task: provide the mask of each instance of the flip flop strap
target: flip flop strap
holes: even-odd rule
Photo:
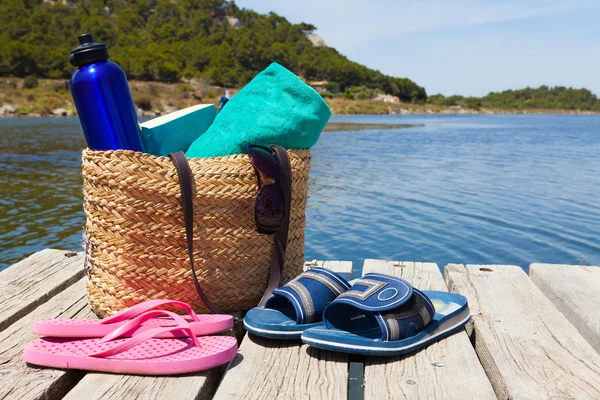
[[[142,332],[133,336],[130,338],[106,350],[85,354],[86,356],[95,357],[107,357],[116,355],[127,351],[150,339],[158,337],[165,333],[176,331],[182,331],[190,338],[196,347],[202,347],[197,337],[196,337],[186,321],[182,319],[180,325],[171,327],[157,328]],[[104,338],[98,341],[98,343],[103,343]],[[176,339],[163,339],[166,340],[178,340]],[[178,314],[170,313],[176,316]]]
[[[294,308],[296,315],[296,323],[301,324],[310,323],[321,320],[323,310],[325,309],[326,305],[351,287],[346,280],[334,272],[324,268],[316,267],[304,272],[294,279],[283,286],[273,291],[273,296],[266,301],[265,308],[276,308],[280,304],[279,299],[283,298],[287,299]]]
[[[139,328],[144,322],[157,317],[163,317],[165,316],[170,317],[177,326],[189,326],[186,320],[179,315],[165,310],[152,310],[144,313],[118,327],[101,339],[100,342],[107,342],[126,335]]]
[[[198,322],[199,318],[189,305],[186,303],[178,301],[158,299],[156,300],[148,300],[133,306],[101,321],[100,324],[108,324],[122,322],[136,317],[150,310],[169,305],[175,306],[183,309],[192,317],[193,321]]]

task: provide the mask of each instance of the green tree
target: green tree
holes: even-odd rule
[[[359,86],[396,95],[404,101],[420,102],[427,98],[425,90],[407,78],[390,77],[351,61],[331,47],[315,47],[306,35],[315,31],[317,27],[308,23],[292,24],[285,17],[272,13],[263,16],[251,10],[241,9],[231,0],[71,0],[73,4],[65,5],[60,2],[45,2],[41,0],[0,0],[0,23],[3,28],[0,32],[0,75],[6,75],[68,78],[74,69],[68,62],[68,53],[77,44],[76,39],[79,34],[90,31],[95,39],[109,45],[110,58],[123,67],[129,78],[172,82],[184,77],[200,76],[208,79],[209,83],[231,87],[244,84],[273,61],[280,63],[307,80],[326,80],[338,83],[341,90],[348,87]]]

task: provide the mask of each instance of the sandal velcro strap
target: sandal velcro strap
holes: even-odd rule
[[[360,323],[364,317],[365,325],[378,326],[381,332],[380,340],[387,341],[399,340],[414,335],[425,327],[432,320],[435,313],[435,309],[430,299],[417,289],[413,288],[411,284],[401,278],[375,273],[369,273],[362,278],[354,282],[353,286],[333,301],[325,310],[323,318],[327,327],[332,328],[348,329],[349,324]],[[367,320],[373,323],[366,324]]]
[[[288,302],[292,305],[295,311],[295,319],[298,324],[304,324],[319,321],[326,306],[337,297],[350,288],[346,280],[334,272],[324,268],[316,267],[305,272],[283,286],[273,291],[273,296],[268,299],[265,304],[265,308],[281,309],[286,307]]]
[[[368,273],[360,279],[356,280],[350,289],[339,296],[336,302],[345,303],[355,306],[360,309],[375,311],[384,311],[392,309],[399,306],[408,300],[412,296],[413,288],[411,284],[400,278],[376,273]]]

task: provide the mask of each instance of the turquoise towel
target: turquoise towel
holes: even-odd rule
[[[331,111],[320,95],[291,72],[277,63],[272,63],[269,67],[260,73],[239,92],[228,101],[227,105],[217,115],[213,123],[208,130],[192,143],[186,154],[187,157],[212,157],[246,153],[248,144],[269,145],[273,143],[288,149],[310,148],[316,143],[331,115]]]

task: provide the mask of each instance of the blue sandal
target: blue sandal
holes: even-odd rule
[[[420,291],[401,278],[375,273],[370,273],[354,282],[353,286],[335,299],[324,311],[323,316],[324,324],[305,331],[302,335],[302,341],[314,347],[348,353],[370,355],[400,355],[420,349],[431,343],[458,331],[466,324],[470,317],[466,297],[457,294],[435,291]]]
[[[244,319],[244,326],[247,331],[257,335],[269,338],[288,339],[299,339],[306,329],[322,326],[322,314],[327,305],[340,295],[350,288],[350,284],[338,274],[328,269],[317,267],[309,270],[301,274],[296,278],[283,286],[274,290],[272,295],[265,303],[264,307],[256,307],[248,311]]]

